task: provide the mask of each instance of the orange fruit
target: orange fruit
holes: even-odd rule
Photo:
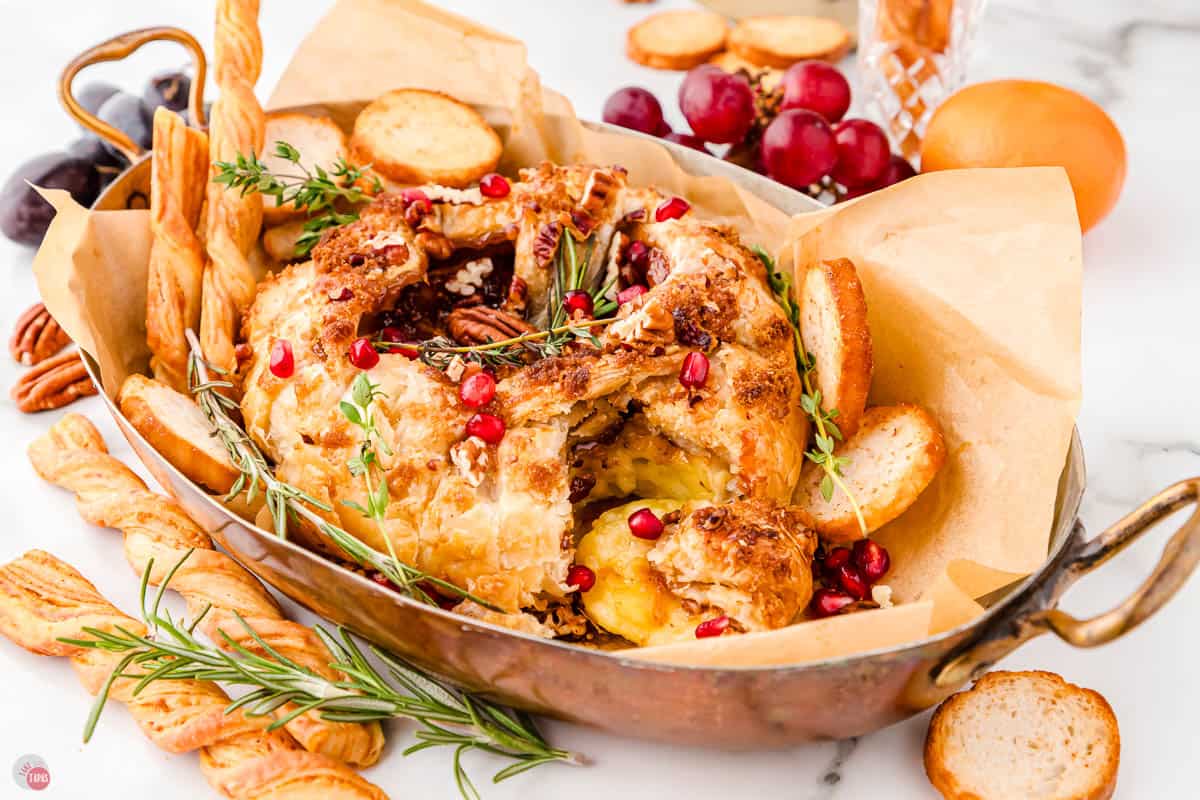
[[[1126,175],[1126,153],[1123,138],[1108,114],[1091,100],[1071,90],[1050,83],[1022,80],[1000,80],[971,85],[956,93],[937,109],[928,125],[921,148],[922,171],[977,167],[1061,166],[1067,171],[1075,196],[1081,229],[1086,231],[1102,219],[1115,205]]]

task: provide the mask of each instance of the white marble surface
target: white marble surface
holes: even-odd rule
[[[1084,403],[1079,423],[1091,478],[1082,517],[1095,531],[1173,480],[1200,473],[1200,366],[1196,354],[1200,335],[1200,206],[1194,192],[1200,182],[1199,115],[1195,81],[1200,72],[1200,8],[1188,0],[992,0],[970,71],[972,79],[1032,76],[1081,90],[1107,107],[1126,136],[1130,167],[1125,192],[1114,214],[1085,238]],[[785,797],[800,800],[936,797],[921,769],[920,755],[927,714],[862,739],[748,755],[646,745],[556,723],[546,726],[554,741],[587,753],[596,762],[585,770],[550,766],[493,788],[486,759],[471,759],[471,768],[487,798]],[[1200,580],[1193,580],[1161,614],[1112,645],[1087,653],[1043,637],[1003,662],[1007,668],[1047,668],[1107,695],[1120,720],[1124,746],[1118,798],[1195,797],[1196,719],[1200,714],[1197,674]],[[47,797],[210,797],[192,756],[168,756],[149,746],[119,707],[106,712],[95,740],[85,747],[78,741],[88,702],[66,662],[32,656],[0,641],[0,797],[25,796],[5,774],[19,755],[35,752],[47,760],[53,778]],[[55,76],[70,56],[107,35],[151,24],[178,24],[208,39],[212,4],[195,0],[37,0],[0,0],[0,22],[8,35],[0,54],[0,93],[5,111],[0,130],[0,172],[6,173],[27,155],[66,144],[76,133],[54,101]],[[514,2],[454,0],[446,5],[529,42],[530,60],[546,82],[572,98],[582,116],[597,117],[609,91],[633,82],[656,90],[676,125],[682,122],[672,102],[679,76],[636,67],[622,56],[623,31],[648,8],[610,0]],[[6,398],[0,401],[0,435],[8,449],[0,461],[0,506],[7,521],[0,542],[4,561],[35,545],[74,562],[119,604],[131,609],[136,590],[115,533],[84,526],[64,493],[39,482],[27,465],[21,449],[57,415],[22,416]],[[390,752],[368,775],[397,798],[454,797],[446,754],[434,751],[403,759],[404,725],[393,725]],[[1162,530],[1081,583],[1065,600],[1071,611],[1094,614],[1121,599],[1151,569],[1167,531]],[[261,87],[271,87],[292,49],[327,4],[318,0],[264,0],[265,66]],[[0,301],[0,326],[6,331],[34,295],[29,252],[0,240],[7,289]],[[176,54],[160,47],[123,66],[99,70],[133,90],[150,68],[175,64]],[[99,422],[112,445],[123,445],[95,400],[74,406]],[[11,386],[19,369],[0,358],[0,381]]]

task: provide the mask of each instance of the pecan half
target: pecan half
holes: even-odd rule
[[[484,344],[511,338],[537,331],[534,327],[521,318],[502,310],[484,306],[456,308],[447,318],[447,327],[452,338],[461,345]]]
[[[514,275],[511,280],[507,294],[503,302],[503,310],[518,316],[523,316],[526,310],[527,299],[528,295],[528,287],[526,282],[518,276]]]
[[[97,394],[97,389],[89,377],[78,351],[61,353],[42,362],[22,376],[10,393],[20,411],[30,413],[60,408],[69,404],[78,398]]]
[[[33,366],[56,354],[71,343],[71,339],[47,310],[43,303],[37,302],[23,313],[17,320],[9,345],[10,353],[15,360],[27,366]]]
[[[532,247],[535,264],[539,267],[545,269],[549,268],[552,263],[558,248],[563,229],[559,223],[554,222],[542,226],[536,235]]]
[[[603,216],[619,187],[619,183],[608,170],[596,169],[590,173],[577,208],[590,218],[598,218]]]
[[[415,243],[424,250],[429,257],[438,260],[444,260],[450,257],[454,251],[453,243],[444,235],[430,231],[419,231],[415,237]]]
[[[648,265],[646,271],[646,278],[648,286],[652,288],[666,280],[670,273],[671,267],[666,255],[662,250],[656,247],[650,247],[647,255]]]

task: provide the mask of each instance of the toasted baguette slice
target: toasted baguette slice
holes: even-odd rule
[[[821,393],[821,406],[827,410],[837,409],[836,424],[847,439],[855,434],[867,400],[873,368],[872,346],[867,317],[867,307],[861,284],[854,264],[845,258],[822,262],[806,270],[799,300],[801,337],[805,350],[815,362],[815,387]]]
[[[436,183],[454,187],[465,187],[495,169],[501,155],[502,147],[499,136],[474,109],[445,94],[417,89],[401,89],[386,93],[367,105],[357,117],[351,139],[352,156],[357,164],[368,165],[385,177],[402,183]]]
[[[729,49],[742,58],[758,66],[785,69],[799,61],[817,59],[832,62],[839,61],[849,50],[852,41],[848,30],[836,20],[819,17],[797,16],[761,16],[742,19],[729,35]]]
[[[291,174],[296,172],[294,165],[276,154],[276,142],[285,142],[301,153],[301,165],[311,172],[318,165],[327,170],[339,159],[346,157],[348,150],[347,138],[339,126],[331,118],[292,112],[278,112],[267,115],[261,159],[273,173]],[[280,206],[270,199],[263,202],[263,221],[268,224],[276,224],[304,214],[290,202]]]
[[[686,70],[703,63],[724,48],[728,27],[723,17],[711,12],[696,10],[674,10],[651,14],[628,30],[626,44],[627,55],[631,60],[648,67],[671,70]]]
[[[860,506],[869,534],[906,511],[931,481],[945,461],[945,444],[937,423],[926,410],[914,405],[900,405],[867,409],[856,434],[837,448],[836,455],[849,461],[842,469],[845,483]],[[828,502],[821,494],[820,485],[825,473],[818,464],[805,463],[792,501],[809,512],[819,533],[828,541],[843,545],[863,536],[850,503],[841,491],[836,491]]]
[[[948,800],[1107,800],[1115,791],[1120,754],[1120,738],[1117,721],[1109,704],[1096,692],[1067,683],[1059,675],[1042,671],[996,672],[985,675],[969,690],[952,696],[940,705],[931,720],[924,747],[925,770],[934,787]]]
[[[232,463],[224,447],[210,432],[208,423],[202,412],[189,397],[165,385],[138,374],[132,374],[124,381],[117,398],[121,412],[152,446],[187,477],[214,493],[227,493],[241,473]]]

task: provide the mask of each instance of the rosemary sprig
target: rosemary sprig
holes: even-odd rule
[[[232,385],[228,381],[210,380],[208,370],[218,370],[203,359],[199,343],[193,331],[185,332],[190,347],[188,374],[192,393],[212,427],[212,434],[219,438],[241,474],[228,497],[232,498],[245,489],[250,500],[260,487],[265,492],[266,504],[272,516],[276,535],[286,539],[288,519],[299,516],[309,521],[361,566],[379,572],[403,593],[420,601],[436,605],[436,601],[418,585],[426,582],[452,596],[470,600],[488,609],[503,611],[495,605],[451,583],[424,572],[390,555],[381,553],[340,527],[329,522],[311,510],[309,505],[325,512],[332,508],[297,488],[276,478],[258,446],[227,413],[238,408],[234,402],[220,394],[218,389]]]
[[[277,207],[292,202],[297,209],[307,211],[308,217],[296,245],[296,256],[306,256],[326,229],[346,224],[359,218],[357,212],[339,212],[336,206],[337,201],[353,204],[363,203],[383,189],[379,177],[371,176],[368,192],[362,185],[367,167],[352,166],[342,158],[337,159],[328,170],[317,164],[311,171],[301,163],[301,154],[294,146],[282,141],[276,141],[274,155],[293,164],[302,174],[273,173],[253,152],[249,156],[238,153],[233,162],[215,162],[217,173],[212,180],[233,189],[240,189],[242,194],[256,193],[275,198]]]
[[[769,283],[778,303],[783,309],[792,328],[794,349],[802,385],[801,407],[813,422],[813,447],[805,452],[806,458],[821,467],[825,473],[820,484],[820,491],[826,502],[831,500],[836,489],[847,498],[864,536],[868,533],[860,506],[844,479],[843,467],[849,460],[835,454],[836,444],[844,439],[835,421],[838,409],[823,409],[821,392],[813,388],[814,359],[804,348],[800,333],[800,310],[791,295],[791,277],[775,270],[774,259],[760,247],[756,246],[752,249],[766,268]]]
[[[585,341],[598,349],[602,346],[599,340],[589,329],[613,323],[615,318],[607,318],[565,323],[557,327],[483,344],[462,346],[447,337],[436,337],[415,345],[418,357],[423,362],[444,371],[456,357],[485,366],[524,366],[528,354],[539,359],[560,355],[568,344],[580,340]],[[385,350],[396,345],[384,343],[379,346]]]
[[[335,635],[317,625],[314,630],[333,656],[329,666],[346,677],[331,681],[281,654],[254,631],[240,615],[234,614],[260,652],[251,651],[220,630],[225,650],[196,638],[194,632],[205,611],[192,621],[177,621],[160,605],[165,590],[180,566],[191,554],[191,550],[167,573],[150,605],[147,601],[153,559],[148,563],[141,582],[141,615],[149,631],[142,636],[119,626],[112,630],[84,627],[87,638],[62,638],[66,644],[123,655],[99,693],[85,725],[84,742],[91,738],[114,681],[119,677],[137,681],[132,691],[135,696],[156,680],[189,680],[214,681],[250,690],[226,707],[226,714],[240,710],[250,717],[272,716],[289,703],[294,707],[276,716],[269,729],[281,727],[303,712],[317,710],[326,720],[357,723],[403,717],[417,722],[416,743],[403,750],[404,755],[439,746],[453,747],[453,773],[463,800],[474,800],[480,796],[462,764],[462,755],[474,750],[496,754],[513,762],[493,775],[495,783],[540,765],[555,762],[578,765],[584,763],[579,755],[550,746],[530,717],[467,692],[434,677],[396,655],[368,645],[383,670],[374,665],[348,631],[339,627]]]

